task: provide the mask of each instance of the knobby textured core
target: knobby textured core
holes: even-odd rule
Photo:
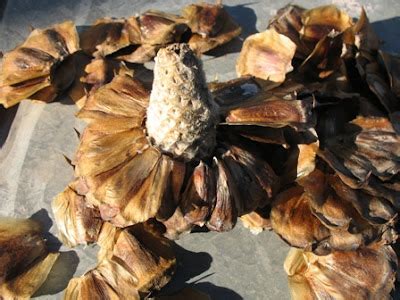
[[[218,107],[212,98],[207,86],[201,63],[187,44],[173,44],[159,51],[155,59],[154,80],[149,103],[146,122],[147,132],[151,142],[162,151],[187,161],[195,159],[202,159],[210,156],[216,144],[216,127],[218,119]]]

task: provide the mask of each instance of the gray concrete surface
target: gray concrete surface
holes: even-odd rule
[[[39,299],[62,299],[63,290],[71,277],[81,275],[96,263],[96,247],[92,246],[69,249],[61,245],[54,236],[57,230],[53,224],[50,203],[53,197],[62,190],[72,177],[73,172],[63,158],[63,154],[72,157],[78,141],[73,129],[84,127],[82,123],[74,118],[76,108],[69,99],[62,99],[49,105],[35,104],[24,101],[18,107],[6,111],[0,108],[0,215],[33,217],[43,222],[50,233],[47,237],[54,249],[61,247],[62,254],[48,280],[34,298]],[[176,243],[179,265],[175,279],[168,287],[168,291],[174,291],[188,284],[209,293],[213,299],[289,299],[287,281],[282,266],[288,247],[276,236],[268,231],[254,237],[239,224],[233,231],[224,234],[206,233],[196,233],[184,236]],[[102,16],[122,17],[142,12],[151,8],[174,12],[191,1],[153,0],[59,0],[0,0],[0,51],[6,51],[13,48],[28,35],[30,26],[41,27],[68,19],[74,20],[77,25],[87,25]],[[361,1],[357,0],[309,1],[302,0],[295,3],[308,7],[324,4],[333,3],[346,8],[355,18],[363,5],[379,34],[386,42],[385,49],[394,52],[400,52],[399,32],[400,24],[400,0],[377,0]],[[288,1],[249,1],[227,0],[223,2],[231,14],[244,28],[242,39],[252,33],[265,29],[268,19]],[[229,44],[226,50],[215,51],[216,56],[203,56],[205,69],[209,80],[219,79],[224,80],[236,77],[234,64],[241,46],[241,40]]]

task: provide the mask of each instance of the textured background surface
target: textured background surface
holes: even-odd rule
[[[76,108],[69,99],[65,98],[48,105],[34,104],[24,101],[19,106],[6,111],[0,108],[0,215],[33,217],[41,221],[51,233],[56,234],[56,229],[51,220],[50,202],[57,193],[61,192],[72,177],[72,170],[64,160],[63,154],[72,157],[78,141],[73,128],[81,129],[84,125],[74,118]],[[172,291],[191,283],[197,288],[209,293],[215,299],[289,299],[286,277],[282,267],[288,248],[277,236],[267,231],[254,237],[239,224],[234,230],[226,234],[199,233],[183,236],[178,242],[177,249],[179,264],[176,277],[167,290]],[[176,12],[191,1],[111,0],[0,0],[0,50],[4,52],[13,48],[27,36],[31,27],[42,27],[69,19],[74,20],[78,26],[91,24],[95,19],[104,16],[122,17],[140,13],[152,8],[172,12]],[[349,0],[315,1],[296,1],[305,7],[334,3],[348,10],[351,15],[357,17],[363,4],[380,37],[386,41],[385,50],[400,53],[400,0],[375,0],[365,1]],[[37,294],[35,299],[62,299],[63,290],[71,277],[82,274],[96,263],[96,247],[69,249],[61,247],[62,254],[47,282]],[[254,32],[264,30],[269,19],[286,1],[226,1],[224,3],[229,12],[243,27],[242,39]],[[241,46],[241,39],[232,42],[222,50],[214,51],[214,56],[203,56],[206,73],[209,80],[227,80],[235,77],[234,64]],[[56,238],[49,233],[48,237],[54,249],[61,246]]]

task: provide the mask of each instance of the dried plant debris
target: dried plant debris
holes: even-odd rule
[[[100,217],[100,213],[96,209],[88,207],[86,204],[85,197],[77,194],[72,188],[68,187],[52,201],[52,207],[59,233],[59,237],[62,242],[70,247],[73,247],[79,244],[84,244],[96,242],[102,225],[102,221]]]
[[[190,223],[190,221],[185,218],[180,207],[178,206],[172,216],[166,220],[162,222],[166,229],[164,236],[169,239],[174,240],[175,240],[179,239],[182,234],[186,234],[191,232],[191,231],[195,226],[194,224]]]
[[[394,287],[395,275],[398,263],[396,255],[391,246],[379,243],[375,243],[367,247],[354,251],[338,251],[325,256],[318,256],[310,252],[306,252],[299,249],[292,248],[287,256],[284,267],[289,279],[289,285],[291,292],[292,299],[391,299],[390,292]]]
[[[296,5],[287,5],[277,11],[277,15],[272,18],[269,22],[268,27],[269,29],[273,29],[277,32],[286,36],[292,41],[296,44],[296,57],[303,58],[307,57],[312,50],[311,46],[308,41],[304,41],[301,37],[300,32],[303,26],[302,20],[302,16],[306,9]]]
[[[46,29],[37,29],[33,30],[25,42],[11,51],[4,54],[0,79],[0,101],[6,108],[14,105],[25,99],[39,100],[46,102],[54,101],[55,97],[63,92],[71,85],[75,78],[74,61],[72,54],[79,50],[79,38],[74,24],[70,20],[66,22],[54,25]]]
[[[222,231],[230,230],[235,225],[237,217],[269,204],[279,185],[279,180],[273,168],[264,160],[266,155],[254,145],[248,145],[245,140],[225,126],[217,126],[221,121],[217,106],[208,90],[200,63],[187,44],[175,44],[159,51],[154,71],[155,76],[152,91],[147,90],[140,81],[128,75],[118,75],[108,84],[101,87],[90,96],[78,116],[88,121],[89,125],[82,135],[80,145],[73,162],[77,178],[76,193],[85,196],[86,205],[98,209],[102,219],[122,228],[154,218],[167,225],[167,235],[177,237],[178,233],[188,231],[193,225],[206,226],[211,230]],[[281,127],[281,123],[274,125],[275,120],[262,115],[252,122],[253,125]],[[285,107],[277,107],[275,111],[287,111]],[[253,197],[249,199],[249,190]],[[180,228],[171,228],[171,224]]]
[[[316,142],[308,144],[299,144],[298,147],[298,151],[294,151],[297,155],[294,156],[297,158],[296,174],[296,178],[299,178],[304,177],[308,175],[312,172],[313,172],[316,166],[317,158],[316,160],[317,154],[317,152],[319,148],[319,141],[316,141]]]
[[[345,12],[332,5],[308,9],[293,5],[284,6],[269,23],[266,31],[252,35],[245,40],[236,67],[239,78],[226,82],[207,83],[198,56],[239,36],[241,29],[218,2],[214,4],[194,4],[186,6],[179,15],[150,10],[140,15],[121,19],[104,18],[97,21],[78,37],[72,23],[68,22],[43,30],[35,30],[24,44],[4,56],[0,87],[0,103],[8,107],[25,98],[50,101],[70,86],[69,95],[82,107],[77,116],[88,123],[72,163],[76,178],[52,203],[62,241],[71,246],[97,242],[101,247],[96,268],[70,281],[65,299],[140,299],[165,285],[173,273],[175,261],[168,238],[174,239],[198,226],[220,232],[231,230],[239,218],[254,234],[271,228],[290,245],[301,249],[292,251],[286,263],[294,298],[328,298],[343,299],[358,295],[362,298],[386,299],[392,289],[396,260],[389,245],[397,240],[397,218],[400,207],[400,95],[399,58],[380,50],[380,43],[363,9],[358,20],[354,20]],[[154,71],[146,70],[148,78],[144,81],[136,64],[146,62],[155,57]],[[47,254],[44,248],[32,260]]]
[[[82,33],[81,38],[82,49],[87,53],[97,58],[109,56],[131,63],[143,63],[152,59],[160,48],[175,42],[187,42],[199,54],[203,53],[228,42],[241,33],[241,29],[232,19],[221,4],[209,4],[203,3],[189,5],[183,8],[181,16],[154,10],[150,10],[136,17],[135,16],[124,19],[103,18],[96,21],[89,29]]]
[[[45,281],[54,264],[58,257],[59,253],[49,253],[42,232],[41,226],[35,221],[28,219],[17,219],[2,217],[0,220],[0,247],[1,251],[0,258],[0,294],[3,299],[9,299],[13,300],[28,299],[36,292]]]
[[[288,75],[304,82],[304,79],[315,80],[327,79],[326,82],[335,77],[340,78],[342,87],[344,81],[350,83],[352,92],[365,95],[365,82],[373,93],[367,93],[368,98],[378,98],[394,123],[398,124],[398,92],[396,83],[399,75],[391,65],[397,65],[397,57],[378,51],[380,43],[369,23],[364,9],[359,19],[356,23],[344,12],[332,5],[320,7],[308,10],[295,5],[288,5],[278,11],[277,15],[270,21],[267,31],[248,37],[245,42],[237,63],[238,75],[247,74],[263,79],[282,82]],[[295,46],[294,58],[292,52],[286,52],[287,48],[282,46],[282,39],[281,35],[286,36]],[[275,40],[260,38],[264,36],[271,36],[272,34],[280,38]],[[259,57],[266,57],[261,61]],[[294,65],[293,72],[290,66]],[[350,78],[350,74],[355,75]],[[326,93],[326,84],[324,84]]]
[[[241,34],[241,29],[224,9],[221,3],[223,1],[217,1],[216,5],[204,3],[189,5],[183,9],[182,13],[192,33],[188,41],[188,43],[193,50],[198,54],[204,53],[214,48],[230,41]]]
[[[323,6],[308,10],[296,5],[289,4],[278,11],[276,16],[269,22],[268,28],[273,28],[279,33],[284,35],[291,39],[296,45],[296,58],[303,59],[307,58],[311,53],[318,42],[327,36],[343,32],[349,29],[353,24],[351,17],[345,12],[332,5]]]
[[[398,158],[400,157],[400,137],[394,130],[393,126],[387,118],[377,117],[363,117],[359,116],[348,123],[344,124],[344,130],[336,135],[325,138],[324,148],[321,153],[325,160],[336,170],[340,173],[345,173],[360,185],[367,182],[372,177],[376,177],[382,180],[389,180],[400,172],[400,162]]]
[[[296,44],[292,42],[289,38],[282,34],[280,34],[273,29],[269,29],[263,32],[255,34],[247,38],[244,43],[237,64],[237,73],[239,76],[252,75],[265,80],[270,80],[276,82],[283,82],[285,79],[285,74],[292,71],[293,69],[291,62],[296,50]]]
[[[87,53],[97,57],[105,57],[113,54],[117,57],[121,56],[126,61],[136,63],[142,63],[151,59],[159,48],[168,44],[179,41],[182,35],[187,29],[184,19],[179,16],[166,13],[160,11],[150,10],[137,17],[132,17],[125,19],[119,19],[105,18],[97,20],[94,25],[81,34],[82,49]],[[153,55],[145,55],[145,53],[153,53]],[[131,49],[123,49],[129,47]]]
[[[299,185],[287,189],[277,196],[272,205],[271,216],[271,222],[273,230],[292,246],[302,248],[320,255],[324,255],[334,250],[348,251],[357,249],[378,240],[384,240],[388,242],[394,242],[396,238],[394,231],[394,223],[397,211],[385,199],[371,196],[361,191],[352,189],[342,182],[337,175],[325,175],[321,170],[317,169],[307,176],[299,179]]]
[[[353,111],[347,106],[347,110],[334,105],[321,113],[317,131],[321,141],[321,146],[317,153],[320,159],[326,162],[349,187],[363,191],[372,196],[383,198],[390,203],[397,210],[399,206],[400,187],[398,183],[399,165],[399,136],[396,132],[393,125],[388,118],[383,117],[384,113],[376,109],[371,105],[364,107],[366,100],[362,99],[357,103],[362,107],[357,110]],[[373,114],[369,116],[361,116],[369,113]],[[332,115],[337,112],[336,116]],[[353,119],[358,113],[359,115]]]
[[[190,5],[183,9],[183,16],[175,15],[153,10],[148,11],[139,16],[125,19],[102,18],[96,21],[94,25],[82,33],[80,38],[83,51],[93,59],[90,63],[86,63],[84,67],[79,69],[85,72],[76,77],[76,83],[70,95],[80,108],[92,92],[104,84],[109,83],[116,74],[127,74],[140,73],[137,64],[142,64],[151,60],[155,57],[159,49],[175,42],[188,42],[190,46],[199,55],[229,41],[240,34],[241,29],[226,12],[221,4],[198,4]]]
[[[271,226],[270,213],[269,209],[258,209],[258,210],[251,212],[240,217],[241,220],[244,227],[250,230],[250,232],[256,235],[260,233],[265,230],[269,230],[273,228]]]
[[[158,290],[168,282],[175,270],[175,257],[172,250],[170,242],[162,236],[162,228],[157,224],[153,222],[146,222],[124,229],[117,229],[109,223],[105,223],[99,238],[99,244],[101,248],[99,255],[99,262],[96,268],[93,269],[81,277],[72,279],[67,288],[64,299],[73,300],[106,299],[140,299],[154,291]]]
[[[135,27],[130,25],[129,20],[108,18],[101,18],[94,23],[91,27],[82,33],[80,37],[81,43],[81,47],[86,54],[103,57],[131,44],[130,38],[137,42],[138,40],[135,36]]]
[[[389,79],[389,85],[391,89],[392,92],[398,97],[400,97],[400,72],[400,57],[398,56],[391,55],[385,52],[379,50],[379,54],[382,60],[384,67],[385,70]]]
[[[85,71],[86,75],[81,78],[81,82],[83,82],[92,86],[92,88],[96,89],[105,84],[109,83],[113,78],[116,74],[128,74],[133,76],[134,70],[130,69],[122,62],[113,59],[99,58],[95,58],[90,63],[85,66]]]
[[[87,98],[87,94],[91,91],[91,82],[89,83],[84,80],[86,75],[85,71],[87,67],[91,61],[91,57],[87,55],[81,50],[74,54],[74,64],[75,72],[74,79],[70,87],[67,92],[67,94],[76,105],[79,109],[82,108]],[[101,69],[97,71],[99,73],[105,73],[109,71]],[[97,88],[98,82],[93,83],[93,88]],[[97,77],[101,77],[98,74]]]
[[[140,71],[140,67],[131,65],[127,66],[124,62],[111,58],[92,58],[82,52],[79,57],[77,56],[76,60],[79,60],[77,67],[78,72],[75,77],[75,80],[68,93],[80,110],[82,108],[87,100],[97,89],[111,81],[117,74],[122,75],[126,74],[131,76],[135,73]]]
[[[281,182],[282,189],[273,201],[270,216],[271,228],[291,245],[319,255],[324,255],[336,251],[357,251],[377,241],[392,243],[398,238],[395,228],[400,199],[399,168],[400,147],[399,130],[399,102],[397,87],[398,75],[396,69],[398,57],[379,51],[380,42],[371,27],[364,9],[358,21],[353,21],[346,13],[331,5],[308,10],[294,5],[288,5],[280,10],[269,24],[267,31],[260,33],[268,36],[272,32],[289,38],[295,45],[295,51],[287,62],[294,70],[281,68],[279,81],[275,79],[271,70],[276,70],[276,63],[287,64],[282,58],[267,60],[264,67],[258,69],[261,53],[243,63],[243,57],[265,48],[265,56],[277,57],[274,52],[285,53],[277,43],[259,41],[253,43],[259,34],[249,37],[245,43],[237,63],[238,75],[243,66],[252,71],[245,73],[254,77],[237,80],[238,85],[243,87],[235,91],[242,104],[241,108],[224,94],[230,91],[224,86],[214,85],[218,103],[224,108],[223,114],[228,124],[254,125],[260,115],[268,122],[264,124],[274,128],[280,119],[283,123],[274,130],[265,131],[254,127],[251,132],[239,132],[243,137],[256,141],[270,143],[273,137],[289,150]],[[297,136],[289,136],[284,126],[289,126],[297,130]],[[274,107],[285,108],[284,103],[288,105],[282,115],[274,111]],[[299,138],[299,131],[308,132],[310,139]],[[243,97],[245,90],[259,95],[255,97]],[[254,98],[264,100],[256,104]],[[290,86],[295,87],[291,95]],[[270,117],[276,119],[269,124]],[[251,219],[247,226],[253,226]],[[278,85],[270,81],[278,81]]]
[[[312,108],[313,104],[311,99],[293,100],[277,99],[274,97],[270,97],[273,99],[265,99],[261,102],[247,105],[236,109],[230,110],[226,118],[227,124],[262,125],[278,128],[289,126],[296,128],[302,127],[309,128],[312,126],[313,120]]]
[[[24,43],[13,50],[4,55],[0,80],[0,101],[6,108],[14,105],[25,99],[29,99],[50,102],[69,88],[68,94],[81,109],[86,99],[86,93],[110,81],[115,73],[126,72],[133,73],[120,62],[140,64],[147,62],[154,58],[159,49],[169,44],[177,42],[187,42],[199,55],[227,42],[238,36],[241,32],[241,28],[235,23],[220,3],[214,4],[191,4],[184,8],[181,16],[153,10],[149,10],[139,16],[117,19],[106,17],[98,20],[84,32],[79,37],[74,24],[70,21],[54,25],[46,29],[34,29]],[[73,56],[81,47],[83,52]],[[93,56],[93,62],[86,61]]]
[[[345,12],[339,9],[333,5],[327,5],[307,10],[303,12],[302,17],[302,27],[300,33],[303,39],[308,40],[318,41],[333,31],[336,32],[342,32],[344,31],[353,25],[352,18]]]

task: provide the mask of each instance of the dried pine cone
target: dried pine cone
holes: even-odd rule
[[[156,59],[155,76],[151,93],[137,80],[127,75],[117,75],[110,84],[100,88],[90,97],[78,116],[90,122],[84,133],[74,161],[77,180],[75,188],[78,194],[84,195],[87,205],[99,209],[102,219],[120,227],[124,227],[154,218],[165,222],[173,236],[173,229],[168,226],[180,221],[181,231],[189,230],[193,225],[205,225],[212,230],[223,231],[231,229],[235,225],[237,217],[269,205],[271,199],[280,184],[273,167],[269,165],[268,155],[262,151],[276,151],[285,157],[287,151],[279,145],[291,143],[297,139],[303,140],[301,132],[313,125],[311,99],[288,100],[296,95],[294,91],[303,89],[303,85],[293,84],[276,89],[263,89],[263,83],[248,79],[222,84],[213,84],[211,94],[208,89],[198,60],[187,45],[179,44],[160,50]],[[264,136],[271,135],[260,143],[257,135],[265,129]],[[170,220],[180,215],[187,221]],[[273,162],[278,170],[283,164]],[[285,132],[292,140],[286,141]]]
[[[185,8],[181,16],[152,11],[126,19],[100,19],[82,35],[82,48],[93,60],[80,53],[81,70],[76,78],[73,71],[61,77],[62,69],[73,65],[70,55],[78,49],[78,38],[71,23],[63,23],[46,30],[35,30],[25,43],[5,56],[0,91],[5,106],[10,106],[27,97],[49,101],[70,85],[82,89],[81,77],[85,66],[86,76],[82,81],[94,87],[78,116],[89,123],[83,134],[74,161],[76,180],[54,200],[53,206],[62,240],[71,246],[98,241],[101,247],[98,267],[70,282],[65,299],[87,299],[99,297],[138,299],[165,285],[174,269],[175,259],[168,243],[161,235],[174,238],[196,226],[207,226],[209,230],[224,231],[232,229],[239,216],[254,233],[272,227],[286,242],[302,250],[293,250],[286,264],[294,297],[317,298],[321,297],[348,298],[357,290],[361,298],[387,298],[393,285],[396,260],[389,244],[398,239],[395,227],[400,203],[399,74],[397,70],[400,59],[379,50],[379,41],[373,32],[364,10],[356,23],[346,13],[331,5],[308,10],[291,4],[282,8],[265,31],[249,37],[245,42],[237,64],[238,79],[229,82],[207,84],[200,62],[196,56],[230,40],[240,34],[240,29],[218,3],[191,5]],[[121,61],[143,63],[157,54],[151,91]],[[2,286],[4,293],[14,293],[8,283]],[[159,229],[157,221],[164,223],[166,231]],[[82,93],[72,93],[80,98]]]

